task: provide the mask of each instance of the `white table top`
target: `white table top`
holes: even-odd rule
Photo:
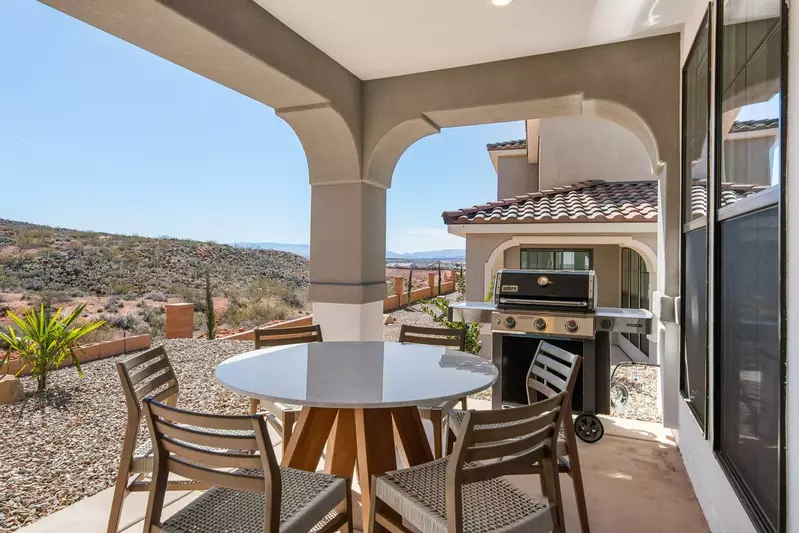
[[[216,380],[225,387],[248,397],[306,406],[340,408],[382,408],[407,406],[434,401],[457,399],[489,387],[497,380],[498,370],[491,362],[479,357],[443,347],[412,344],[374,342],[323,342],[257,350],[232,357],[219,365],[215,370]]]

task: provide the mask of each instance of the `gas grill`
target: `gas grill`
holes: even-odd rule
[[[527,373],[538,343],[543,340],[584,357],[572,400],[573,410],[582,412],[575,421],[575,428],[579,437],[588,442],[595,442],[602,437],[604,430],[600,421],[594,414],[610,414],[610,370],[611,332],[647,334],[651,332],[652,314],[646,310],[597,307],[598,281],[594,271],[519,270],[503,269],[495,277],[493,303],[461,303],[450,307],[450,319],[458,321],[490,323],[492,335],[492,361],[501,371],[492,391],[492,407],[497,409],[527,402],[526,381]]]
[[[500,332],[534,332],[540,335],[576,338],[593,338],[595,332],[596,286],[596,276],[594,271],[511,270],[502,269],[498,272],[495,282],[494,302],[496,310],[492,316],[492,330]]]

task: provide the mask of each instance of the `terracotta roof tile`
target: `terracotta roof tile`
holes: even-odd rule
[[[502,150],[527,149],[527,139],[520,139],[518,140],[513,140],[494,143],[487,144],[486,146],[488,151]]]
[[[759,119],[743,121],[735,121],[730,129],[730,133],[738,133],[758,131],[776,128],[779,126],[779,118],[767,118],[765,119]]]
[[[555,187],[551,189],[535,192],[486,205],[443,213],[444,222],[448,224],[483,223],[535,223],[558,222],[648,222],[657,220],[657,182],[620,182],[588,181],[572,185]]]
[[[442,213],[445,224],[525,223],[610,222],[656,222],[658,217],[658,194],[656,181],[625,182],[609,182],[594,180],[540,191],[469,208]],[[723,183],[722,188],[722,208],[769,187],[750,185]],[[707,213],[706,182],[702,180],[692,183],[692,218],[702,217]]]
[[[728,183],[722,183],[721,188],[721,203],[720,207],[726,207],[756,193],[766,190],[769,186]],[[695,180],[692,184],[692,189],[691,193],[692,201],[692,219],[696,219],[706,215],[708,209],[706,188],[707,184],[707,180]]]

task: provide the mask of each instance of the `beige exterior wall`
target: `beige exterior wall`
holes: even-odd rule
[[[566,116],[562,117],[544,119],[540,120],[540,137],[539,170],[541,190],[593,179],[600,179],[610,181],[630,181],[653,180],[650,160],[640,140],[629,130],[610,121],[594,117],[582,116]]]
[[[566,245],[563,249],[591,249],[593,259],[593,267],[597,276],[599,289],[598,296],[598,305],[605,307],[618,307],[620,300],[620,247],[616,245],[582,246],[574,246]],[[505,268],[520,268],[521,249],[553,249],[553,246],[545,246],[525,245],[510,248],[504,251]],[[467,269],[473,265],[467,264]]]
[[[539,167],[537,163],[529,163],[528,156],[523,154],[517,155],[504,155],[500,154],[497,158],[497,199],[499,200],[513,197],[539,190]]]

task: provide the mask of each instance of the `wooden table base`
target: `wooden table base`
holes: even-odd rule
[[[325,465],[326,472],[347,477],[352,476],[357,462],[357,467],[361,496],[364,532],[368,533],[368,523],[371,501],[371,480],[373,475],[397,469],[395,446],[399,450],[406,467],[432,461],[433,457],[417,407],[400,407],[402,408],[355,409],[303,408],[282,461],[283,466],[311,471],[315,471],[323,453],[325,443],[329,441]]]

